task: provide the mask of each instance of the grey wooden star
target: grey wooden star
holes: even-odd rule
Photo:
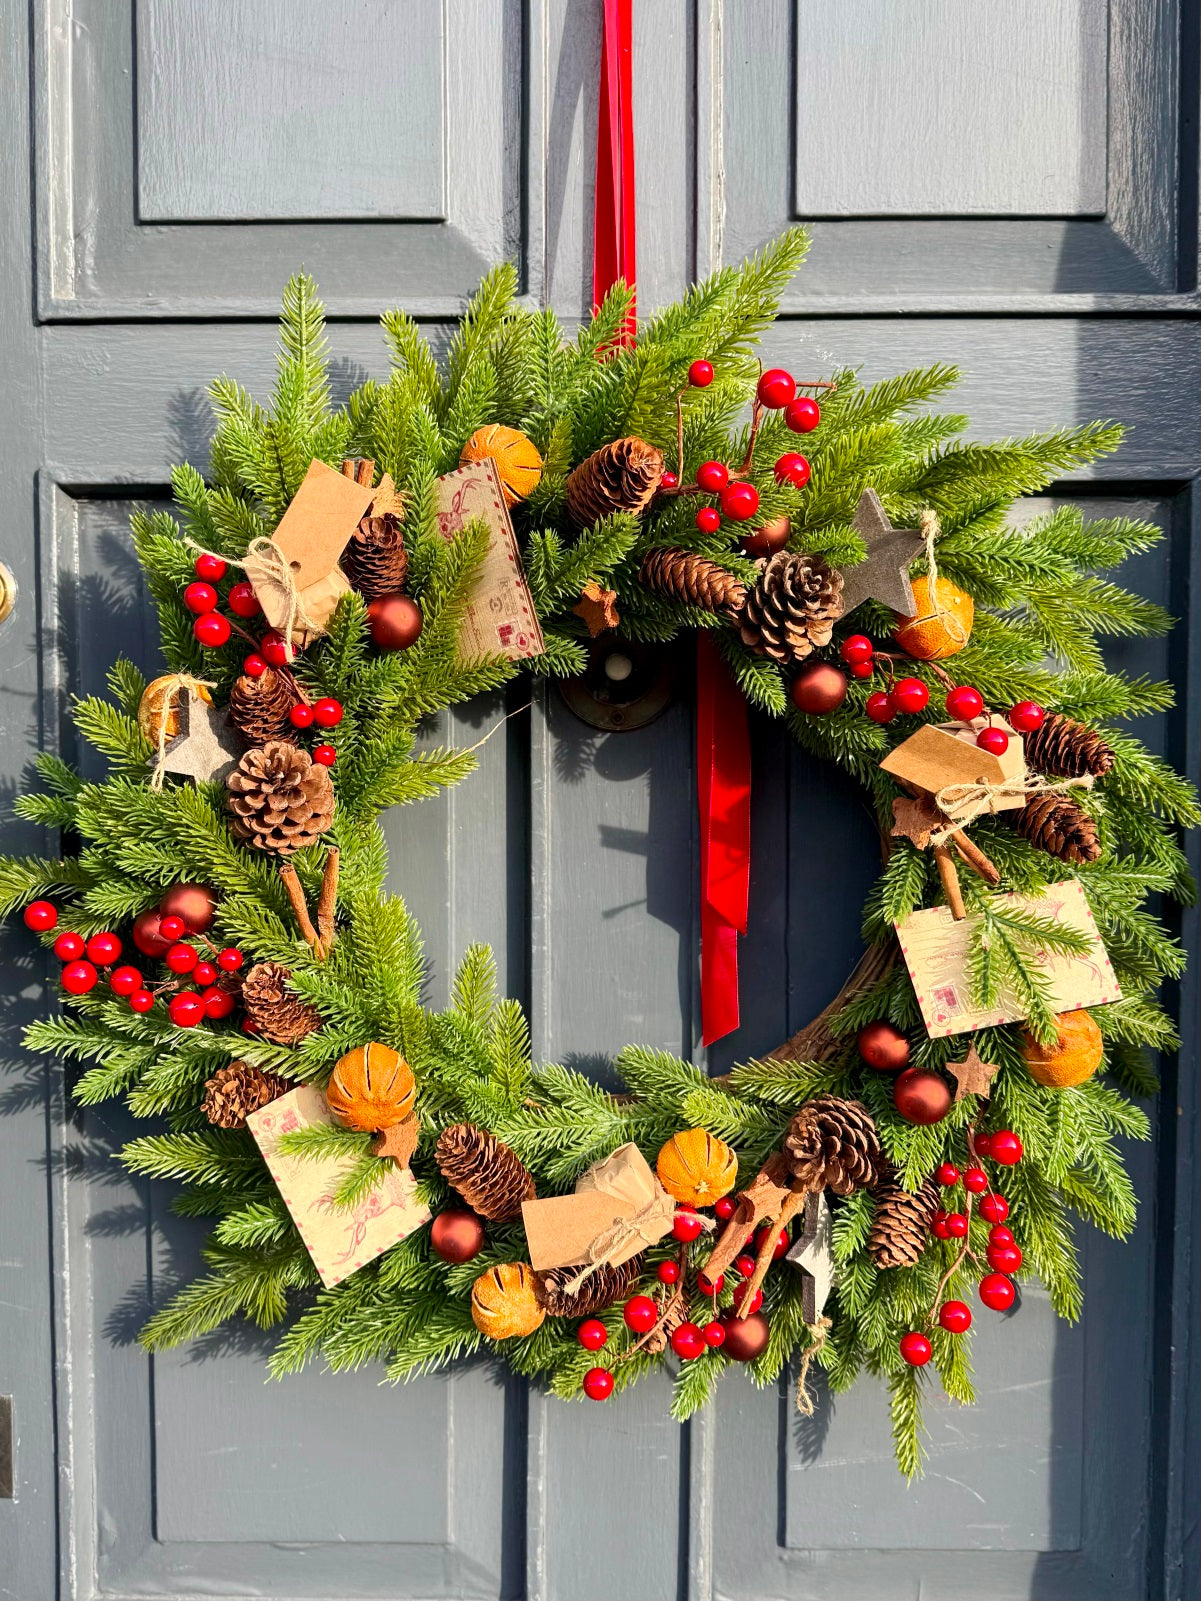
[[[802,1310],[805,1324],[815,1324],[823,1311],[834,1281],[834,1260],[832,1250],[832,1216],[825,1189],[807,1196],[802,1231],[784,1259],[802,1274]]]
[[[905,616],[914,616],[917,610],[908,573],[909,564],[922,552],[923,540],[916,530],[894,529],[874,489],[865,489],[859,501],[853,524],[867,546],[867,557],[862,563],[842,570],[844,614],[848,614],[866,599],[873,598]]]
[[[164,771],[191,778],[197,783],[223,780],[237,763],[244,749],[244,742],[230,721],[226,710],[185,694],[180,697],[181,732],[166,748],[162,765]]]

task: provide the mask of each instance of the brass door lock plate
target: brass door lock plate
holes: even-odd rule
[[[11,613],[15,605],[17,590],[16,579],[5,563],[0,562],[0,623],[4,622]]]
[[[660,716],[671,702],[674,676],[672,660],[666,648],[608,636],[594,641],[589,650],[588,664],[582,676],[560,682],[560,694],[571,711],[587,724],[605,731],[630,731],[644,727]]]

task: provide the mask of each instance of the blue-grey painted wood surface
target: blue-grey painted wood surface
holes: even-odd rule
[[[16,1499],[0,1502],[0,1597],[512,1597],[564,1601],[666,1597],[856,1601],[1191,1599],[1201,1588],[1197,1548],[1197,969],[1179,987],[1187,1049],[1167,1069],[1154,1146],[1129,1153],[1146,1206],[1133,1243],[1086,1239],[1087,1311],[1079,1330],[1055,1324],[1040,1293],[978,1331],[979,1408],[934,1407],[929,1479],[907,1490],[891,1466],[884,1405],[869,1382],[799,1426],[788,1387],[760,1394],[735,1375],[713,1408],[684,1430],[667,1419],[665,1382],[601,1408],[563,1406],[481,1367],[382,1391],[373,1371],[262,1384],[263,1340],[238,1332],[150,1361],[130,1338],[148,1307],[196,1264],[200,1234],[167,1212],[168,1189],[123,1178],[112,1155],[132,1125],[117,1108],[67,1112],[61,1070],[20,1054],[19,1026],[44,1007],[43,974],[19,933],[1,931],[5,986],[0,1114],[0,1393],[14,1395]],[[374,313],[393,302],[434,318],[452,313],[490,259],[515,254],[527,293],[576,318],[585,310],[599,14],[593,0],[414,4],[412,52],[378,43],[400,11],[368,0],[275,7],[178,0],[37,0],[1,0],[11,65],[0,152],[6,206],[0,212],[0,554],[17,573],[21,599],[0,633],[0,715],[6,848],[37,848],[6,807],[38,743],[68,742],[61,695],[98,688],[118,647],[152,665],[155,642],[124,529],[132,500],[161,498],[172,461],[205,459],[204,384],[222,370],[260,392],[271,382],[274,339],[269,317],[287,272],[303,259],[345,320],[330,331],[341,389],[385,367]],[[649,308],[786,224],[808,183],[838,172],[845,220],[817,223],[812,260],[766,353],[815,374],[850,361],[873,377],[939,358],[963,365],[962,406],[983,438],[1116,413],[1132,426],[1121,452],[1062,493],[1163,521],[1170,540],[1132,570],[1137,585],[1188,620],[1170,643],[1117,647],[1114,659],[1178,682],[1182,707],[1156,721],[1153,740],[1196,776],[1201,767],[1196,478],[1201,466],[1201,374],[1189,162],[1177,186],[1177,110],[1196,101],[1192,6],[1112,0],[1103,59],[1104,6],[1080,0],[1034,8],[1009,0],[987,20],[935,0],[819,7],[811,0],[640,0],[635,14],[641,303]],[[602,736],[526,685],[456,713],[427,737],[475,744],[507,710],[519,712],[480,749],[481,771],[453,793],[387,818],[392,879],[423,924],[434,1001],[468,940],[492,942],[506,989],[528,1003],[537,1052],[607,1074],[610,1054],[630,1039],[697,1051],[696,930],[690,660],[681,652],[677,703],[642,733]],[[772,1046],[829,999],[856,951],[858,910],[871,875],[872,829],[855,792],[756,718],[752,930],[744,944],[744,1029],[709,1054],[713,1070]],[[370,104],[387,76],[407,103],[385,108],[372,168],[335,192],[339,129],[302,172],[273,157],[274,117],[300,117],[353,67],[359,42]],[[910,187],[882,192],[890,106],[917,92],[935,111]],[[989,156],[963,162],[982,89],[1001,80],[1026,99]],[[855,48],[868,118],[813,115]],[[1034,48],[996,24],[1023,14],[1040,42],[1038,93],[1012,71]],[[937,55],[943,22],[954,46],[914,85],[901,80],[914,39]],[[445,57],[436,105],[424,74],[437,37]],[[161,96],[189,72],[188,111]],[[1047,143],[1036,171],[1027,160],[1031,126]],[[1181,933],[1197,952],[1198,913],[1185,913]],[[397,149],[422,105],[429,125]]]

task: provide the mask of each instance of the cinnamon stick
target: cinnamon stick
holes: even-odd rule
[[[323,960],[326,953],[321,939],[311,920],[303,889],[293,865],[284,860],[279,866],[279,876],[285,887],[293,912],[296,917],[302,936],[312,949],[318,960]]]
[[[933,846],[933,852],[945,896],[955,921],[963,921],[967,915],[956,868],[948,847],[944,844]]]

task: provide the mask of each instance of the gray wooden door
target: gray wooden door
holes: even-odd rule
[[[1040,1293],[979,1331],[977,1409],[933,1408],[930,1474],[908,1490],[891,1465],[885,1403],[868,1382],[800,1428],[788,1396],[729,1380],[713,1410],[679,1429],[654,1383],[605,1408],[554,1404],[481,1366],[383,1391],[374,1372],[263,1384],[263,1341],[236,1333],[151,1361],[132,1340],[144,1313],[195,1260],[199,1236],[167,1213],[168,1189],[124,1179],[112,1156],[130,1127],[119,1111],[69,1112],[60,1070],[21,1057],[18,1030],[45,1002],[26,940],[6,933],[0,1128],[0,1394],[14,1397],[16,1497],[0,1501],[0,1596],[25,1601],[94,1597],[529,1597],[531,1601],[1015,1598],[1133,1601],[1198,1595],[1197,965],[1178,990],[1187,1050],[1167,1064],[1155,1146],[1130,1153],[1145,1208],[1134,1242],[1086,1241],[1087,1311],[1080,1328],[1057,1327]],[[131,501],[162,496],[170,463],[205,453],[204,384],[221,370],[260,390],[270,379],[273,310],[288,271],[304,262],[328,298],[341,386],[384,366],[374,315],[397,302],[437,326],[496,257],[517,257],[526,293],[576,317],[585,309],[599,23],[595,0],[0,0],[7,69],[0,101],[0,550],[20,583],[16,614],[0,628],[0,728],[5,802],[38,743],[66,742],[61,692],[97,690],[118,647],[152,662],[153,640],[124,534]],[[984,437],[1115,415],[1132,427],[1123,452],[1061,494],[1161,519],[1170,537],[1136,572],[1141,587],[1187,619],[1170,643],[1114,648],[1124,665],[1177,679],[1181,703],[1152,736],[1172,758],[1199,773],[1196,482],[1201,463],[1201,344],[1196,287],[1197,5],[1189,0],[637,0],[635,24],[642,306],[653,306],[799,217],[813,219],[814,249],[768,352],[811,377],[854,361],[872,378],[940,358],[963,364],[962,405]],[[483,749],[482,771],[455,793],[390,820],[393,874],[426,930],[435,999],[466,940],[492,940],[509,990],[530,1006],[537,1052],[596,1068],[628,1039],[694,1050],[696,914],[690,699],[686,691],[649,731],[597,737],[548,694]],[[752,931],[744,946],[744,1029],[712,1054],[717,1068],[776,1044],[829,997],[855,954],[859,904],[871,876],[872,832],[849,791],[756,726]],[[441,732],[473,742],[497,709],[475,705]],[[1182,929],[1196,955],[1197,914]]]

